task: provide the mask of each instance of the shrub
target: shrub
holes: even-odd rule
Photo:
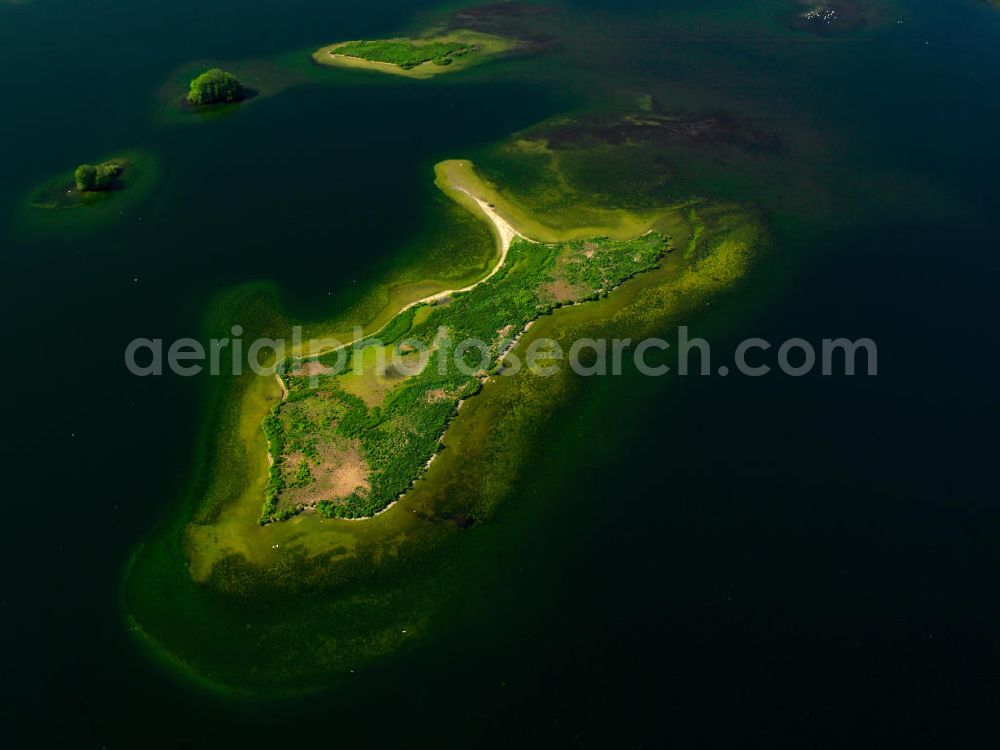
[[[239,80],[231,73],[217,68],[213,68],[201,74],[190,82],[187,100],[192,104],[201,105],[219,103],[234,102],[242,99],[242,86]]]
[[[74,174],[77,189],[82,192],[102,191],[112,190],[117,186],[118,178],[123,172],[123,165],[117,162],[106,162],[98,165],[83,164],[77,167]]]

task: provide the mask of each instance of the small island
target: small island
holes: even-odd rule
[[[145,200],[157,183],[159,168],[157,159],[151,154],[138,149],[129,149],[103,155],[74,167],[70,166],[28,191],[23,197],[17,219],[18,230],[24,236],[59,236],[77,238],[133,216],[133,210]]]
[[[455,30],[445,33],[414,38],[397,38],[378,40],[356,40],[338,43],[321,48],[313,54],[314,61],[323,65],[365,69],[415,78],[429,78],[444,72],[453,72],[467,68],[516,48],[516,42],[498,36],[466,30]]]
[[[82,163],[72,171],[53,178],[34,190],[26,204],[32,209],[55,211],[103,204],[116,195],[129,191],[139,174],[133,155],[106,158],[96,163]]]
[[[189,89],[186,99],[189,104],[200,106],[218,104],[235,103],[245,98],[244,88],[238,78],[230,72],[217,68],[212,68],[199,75],[190,82]]]
[[[117,189],[123,186],[120,179],[124,171],[124,163],[119,161],[109,161],[97,165],[83,164],[77,167],[74,173],[75,183],[78,191],[82,193],[108,191]]]

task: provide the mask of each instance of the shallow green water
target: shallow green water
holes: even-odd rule
[[[0,281],[12,343],[26,338],[39,357],[13,356],[4,451],[10,482],[2,619],[7,644],[5,695],[14,745],[137,746],[154,738],[249,745],[291,740],[366,745],[528,741],[571,743],[611,731],[622,744],[702,737],[776,736],[799,741],[899,739],[922,744],[958,731],[988,732],[984,711],[996,686],[996,512],[986,468],[995,448],[994,241],[999,16],[974,3],[899,3],[873,29],[838,40],[795,35],[783,29],[784,3],[585,3],[538,24],[571,29],[560,50],[426,85],[346,79],[288,89],[218,121],[183,127],[163,115],[160,87],[191,61],[263,59],[344,38],[395,32],[417,19],[411,3],[380,3],[363,9],[305,3],[37,3],[0,7],[0,75],[8,113],[0,122]],[[648,379],[630,376],[587,383],[558,415],[496,520],[475,528],[460,557],[440,556],[412,596],[448,596],[449,614],[414,647],[294,703],[246,706],[210,699],[152,665],[124,633],[117,597],[121,571],[135,544],[175,507],[192,478],[205,382],[132,378],[122,366],[121,352],[132,337],[196,335],[214,295],[242,282],[272,280],[296,317],[336,316],[396,269],[450,268],[443,241],[475,262],[489,256],[486,234],[452,210],[431,184],[433,162],[467,155],[513,183],[518,174],[492,147],[513,133],[566,111],[614,110],[646,93],[678,111],[726,110],[762,122],[783,144],[771,153],[725,148],[663,148],[664,173],[639,154],[581,176],[590,191],[675,197],[692,193],[747,203],[765,212],[775,246],[740,290],[688,322],[722,351],[745,336],[872,336],[881,346],[879,378]],[[150,195],[112,226],[85,233],[26,231],[20,202],[34,186],[82,161],[131,147],[150,151],[163,173]]]

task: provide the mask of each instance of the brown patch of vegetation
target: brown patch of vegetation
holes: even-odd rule
[[[349,441],[338,438],[324,443],[317,448],[318,460],[311,460],[300,452],[288,454],[283,461],[282,469],[287,483],[279,498],[281,507],[312,507],[322,500],[336,501],[345,499],[355,492],[366,492],[371,488],[368,479],[370,469],[362,454],[359,441]],[[304,461],[308,461],[313,480],[305,487],[287,486],[293,483],[296,472]]]
[[[545,300],[557,303],[566,303],[578,301],[588,295],[592,291],[585,287],[571,284],[563,279],[558,279],[544,285],[539,289],[540,295]]]
[[[284,457],[283,466],[284,471],[293,475],[298,469],[305,457],[304,453],[300,452],[293,452]]]
[[[593,122],[565,123],[540,131],[538,135],[546,139],[550,148],[557,150],[588,148],[601,145],[622,145],[635,144],[668,146],[673,145],[731,146],[744,151],[775,151],[782,145],[777,135],[747,121],[738,119],[729,114],[717,112],[698,117],[676,116],[653,114],[629,115],[617,121],[608,123]]]
[[[290,375],[297,376],[324,375],[333,373],[333,369],[323,364],[317,360],[309,360],[302,363],[294,370],[289,373]]]
[[[446,390],[442,388],[432,389],[425,392],[424,399],[429,403],[433,403],[450,399],[451,397]]]
[[[536,54],[559,51],[562,46],[552,34],[538,32],[537,19],[554,13],[558,10],[552,6],[529,4],[521,4],[514,2],[499,2],[486,5],[468,8],[455,12],[448,23],[452,29],[468,29],[516,40],[520,43],[518,54]]]

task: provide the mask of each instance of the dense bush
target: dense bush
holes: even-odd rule
[[[83,164],[77,167],[74,174],[77,189],[82,192],[101,191],[111,190],[118,186],[119,178],[123,172],[124,168],[120,162],[106,162],[98,165]]]
[[[187,100],[192,104],[201,105],[219,103],[234,102],[242,99],[242,86],[239,80],[231,73],[217,68],[213,68],[201,74],[190,82]]]

